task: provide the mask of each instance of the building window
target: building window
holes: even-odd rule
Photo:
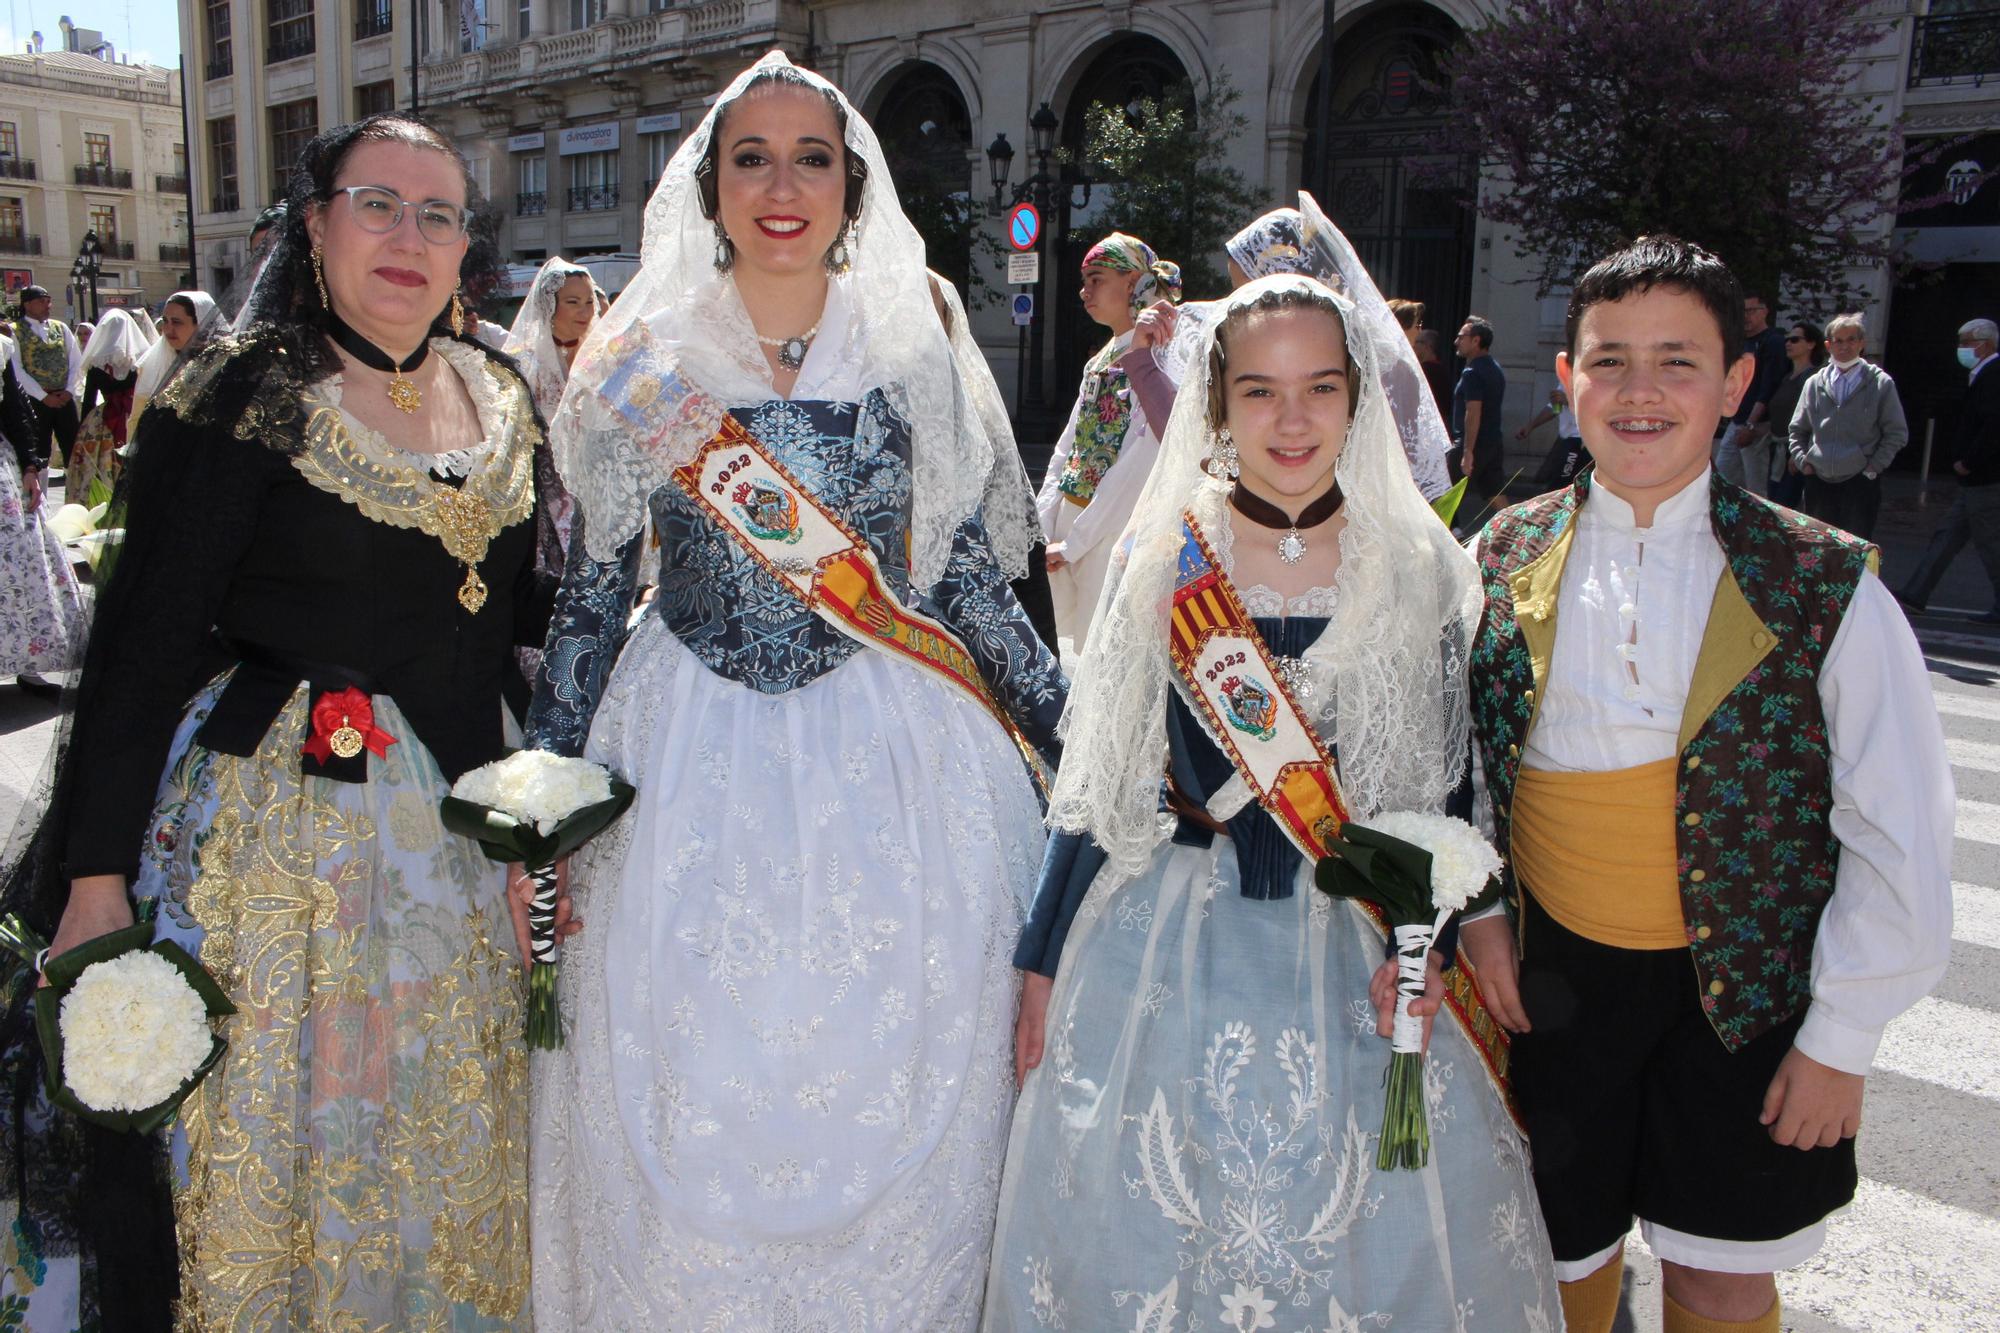
[[[574,155],[569,158],[568,212],[602,211],[617,208],[619,196],[618,155],[615,151]]]
[[[654,188],[663,174],[678,139],[676,131],[642,136],[646,161],[644,184],[645,197],[649,199]]]
[[[237,158],[236,125],[233,115],[207,121],[208,154],[212,179],[211,210],[217,212],[232,212],[240,207]]]
[[[518,216],[539,216],[546,212],[546,156],[539,154],[518,157],[517,206],[516,211]]]
[[[0,157],[14,158],[19,156],[18,136],[16,122],[0,121]]]
[[[17,239],[25,234],[25,218],[22,198],[17,197],[0,197],[0,235]]]
[[[570,26],[572,30],[583,29],[603,20],[606,15],[606,0],[570,0]]]
[[[207,0],[206,8],[207,22],[207,48],[205,73],[207,78],[214,79],[226,76],[233,72],[233,51],[230,0]]]
[[[359,40],[389,33],[393,30],[393,11],[391,0],[358,0],[355,27],[355,39]]]
[[[109,134],[86,132],[83,136],[85,144],[86,164],[94,169],[105,169],[111,167],[111,140]]]
[[[532,31],[532,17],[530,0],[519,0],[517,11],[517,38],[524,39],[530,36]]]
[[[114,205],[95,203],[90,205],[88,212],[90,229],[96,233],[100,244],[107,252],[116,250],[118,239],[117,215]]]
[[[355,114],[357,119],[395,109],[394,83],[391,79],[358,86],[355,91]]]
[[[269,118],[272,162],[274,170],[273,185],[270,197],[275,200],[284,198],[291,169],[309,142],[318,133],[316,98],[309,97],[269,108]]]
[[[273,63],[311,54],[315,49],[313,0],[268,0],[267,19],[267,62]]]

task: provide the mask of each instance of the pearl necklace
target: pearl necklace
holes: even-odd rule
[[[802,367],[803,361],[824,320],[822,315],[822,321],[818,321],[805,333],[787,338],[773,338],[758,334],[757,341],[765,347],[776,349],[779,365],[786,370],[796,372]]]

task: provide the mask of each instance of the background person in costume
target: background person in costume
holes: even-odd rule
[[[43,678],[42,672],[71,670],[80,663],[88,612],[66,551],[48,525],[42,474],[47,460],[37,460],[28,447],[35,435],[24,402],[16,392],[0,400],[0,433],[4,433],[6,448],[0,459],[12,459],[13,469],[0,460],[0,676],[12,674],[23,691],[52,700],[60,694],[60,686]],[[11,339],[0,333],[0,357],[11,355]]]
[[[65,493],[80,503],[88,503],[93,482],[101,479],[106,489],[114,485],[120,469],[118,451],[125,443],[138,365],[148,348],[141,331],[129,313],[116,308],[107,312],[83,351],[85,378],[80,407],[82,419],[65,478]]]
[[[1338,270],[1327,267],[1322,248],[1311,245],[1302,212],[1289,206],[1263,214],[1225,243],[1232,286],[1236,289],[1256,278],[1294,272],[1309,275],[1341,291],[1343,280]],[[1450,487],[1445,460],[1450,445],[1442,417],[1434,407],[1425,411],[1426,390],[1424,371],[1412,347],[1384,361],[1383,375],[1413,479],[1427,499],[1434,499]],[[1140,316],[1134,346],[1152,346],[1169,379],[1177,384],[1184,379],[1199,347],[1201,327],[1220,308],[1221,302],[1190,303],[1178,308],[1157,302]],[[1380,310],[1368,309],[1369,318],[1387,314],[1408,332],[1402,316],[1371,285],[1361,301],[1382,303]],[[1421,307],[1405,301],[1408,308],[1420,315]]]
[[[55,931],[57,952],[132,922],[134,900],[158,900],[157,932],[202,958],[238,1008],[220,1027],[228,1052],[183,1107],[170,1135],[174,1190],[166,1192],[167,1142],[81,1129],[8,1080],[0,1111],[5,1177],[24,1235],[72,1240],[42,1255],[26,1318],[33,1329],[199,1327],[527,1328],[527,1108],[521,965],[512,954],[504,868],[439,823],[451,779],[503,752],[501,687],[516,641],[541,637],[550,590],[536,587],[532,453],[540,435],[526,386],[508,364],[454,329],[453,292],[466,277],[466,216],[480,204],[463,157],[430,125],[393,112],[319,135],[292,170],[288,213],[249,305],[248,333],[209,342],[151,404],[129,466],[126,546],[101,598],[48,817],[0,903]],[[34,1068],[16,1011],[6,1028],[8,1073]]]
[[[1028,972],[1018,1041],[1025,1081],[1009,1152],[987,1302],[987,1330],[1158,1328],[1450,1328],[1466,1302],[1504,1328],[1553,1328],[1556,1286],[1534,1206],[1524,1141],[1456,1018],[1431,1029],[1435,1123],[1445,1125],[1423,1170],[1379,1173],[1367,1129],[1380,1121],[1390,984],[1381,932],[1359,907],[1316,891],[1310,864],[1247,788],[1232,756],[1236,705],[1282,686],[1330,750],[1356,820],[1389,810],[1470,810],[1464,655],[1479,603],[1474,567],[1412,485],[1378,366],[1405,337],[1386,310],[1375,320],[1313,279],[1286,275],[1253,281],[1221,305],[1129,531],[1131,547],[1077,674],[1050,821],[1057,829],[1016,963]],[[1176,593],[1213,554],[1279,666],[1272,681],[1251,656],[1209,715],[1174,661]],[[1331,228],[1350,292],[1373,286]],[[1418,1010],[1435,1015],[1443,991],[1433,954],[1430,993]],[[1175,826],[1158,821],[1163,765]]]
[[[160,339],[149,347],[139,363],[131,411],[128,417],[128,439],[135,437],[140,416],[152,399],[157,396],[175,367],[183,362],[190,347],[216,308],[216,302],[205,291],[192,290],[173,293],[162,306]]]
[[[550,258],[540,269],[506,339],[504,351],[514,357],[533,394],[536,406],[546,419],[554,416],[577,351],[597,316],[593,283],[587,271],[559,256]],[[573,504],[552,468],[538,480],[549,513],[565,551],[570,533]]]
[[[642,266],[579,351],[554,425],[560,465],[578,503],[569,562],[529,726],[537,746],[602,762],[638,786],[635,806],[567,868],[585,929],[563,948],[564,1048],[536,1058],[535,1309],[543,1328],[818,1327],[966,1331],[976,1322],[1013,1088],[1011,1050],[1018,983],[1006,959],[1045,843],[1033,786],[1010,726],[1052,755],[1065,682],[1007,589],[1024,568],[1031,528],[981,520],[1010,481],[939,321],[918,235],[902,213],[875,133],[832,85],[772,52],[734,80],[669,163],[647,207]],[[935,652],[951,637],[971,663],[952,681],[884,639],[921,613]],[[844,548],[835,567],[804,560],[825,540]],[[811,594],[794,581],[801,566],[829,572]],[[634,622],[634,594],[649,580],[659,591]],[[835,606],[831,587],[863,590]]]
[[[1824,1218],[1853,1198],[1863,1083],[1884,1027],[1942,976],[1949,946],[1952,783],[1921,655],[1864,542],[1751,495],[1709,468],[1713,424],[1733,410],[1756,368],[1740,350],[1741,293],[1729,271],[1706,250],[1654,236],[1599,261],[1574,287],[1558,370],[1596,464],[1570,487],[1501,512],[1479,538],[1487,603],[1471,661],[1476,722],[1498,837],[1519,894],[1521,954],[1505,913],[1466,923],[1462,937],[1496,1017],[1514,1031],[1513,1080],[1533,1144],[1535,1172],[1573,1333],[1608,1331],[1619,1301],[1622,1245],[1635,1215],[1662,1265],[1667,1333],[1778,1333],[1774,1271],[1806,1262],[1824,1241]]]
[[[75,402],[83,381],[81,343],[65,324],[50,317],[51,298],[47,289],[33,285],[20,289],[21,317],[9,329],[16,347],[9,366],[16,385],[28,401],[36,435],[32,451],[43,460],[53,457],[53,447],[61,447],[65,461],[80,424]]]
[[[1086,365],[1075,407],[1057,442],[1037,501],[1059,634],[1082,652],[1115,546],[1148,475],[1173,401],[1173,390],[1149,351],[1132,345],[1136,316],[1156,299],[1179,301],[1179,266],[1161,259],[1140,239],[1114,232],[1085,253],[1080,297],[1090,318],[1112,331],[1112,338]]]

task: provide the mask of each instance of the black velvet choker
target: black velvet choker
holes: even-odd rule
[[[1344,497],[1337,483],[1325,494],[1308,505],[1293,519],[1277,506],[1251,493],[1239,483],[1231,491],[1231,504],[1242,515],[1260,526],[1276,530],[1283,529],[1277,548],[1280,559],[1288,565],[1296,564],[1305,557],[1307,548],[1301,529],[1315,528],[1329,520],[1340,509]]]
[[[386,391],[393,405],[405,413],[415,413],[422,405],[421,392],[407,374],[421,366],[430,354],[429,339],[425,338],[408,358],[399,363],[328,310],[329,333],[338,346],[367,367],[392,375]]]

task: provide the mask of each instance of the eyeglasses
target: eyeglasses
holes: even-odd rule
[[[1797,343],[1804,343],[1808,341],[1805,337],[1798,335],[1788,335],[1784,340],[1786,344]]]
[[[417,227],[424,240],[435,245],[450,245],[463,238],[467,225],[466,211],[444,200],[430,200],[414,205],[384,187],[361,185],[334,189],[330,195],[346,195],[353,221],[363,230],[373,234],[388,234],[400,225],[407,208],[417,208]]]

